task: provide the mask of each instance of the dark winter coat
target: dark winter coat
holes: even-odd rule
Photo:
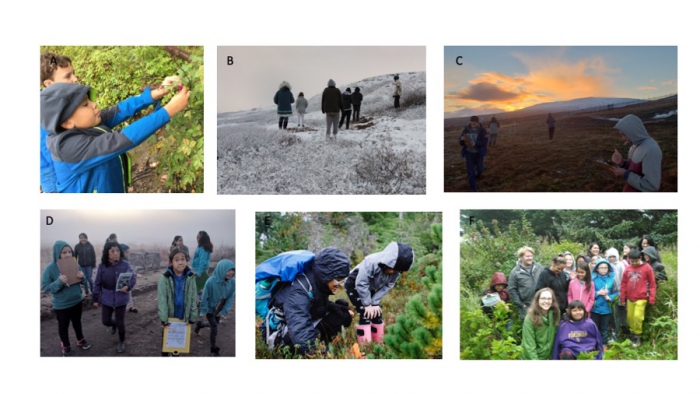
[[[477,129],[473,129],[469,123],[463,130],[460,136],[459,142],[462,147],[461,155],[464,159],[467,152],[472,153],[477,153],[485,157],[487,151],[488,137],[486,129],[480,124]],[[468,139],[474,142],[474,146],[469,147],[463,139]]]
[[[336,114],[341,112],[342,102],[341,93],[339,89],[335,87],[335,82],[331,79],[328,83],[328,87],[324,91],[322,95],[322,113]]]
[[[569,276],[563,271],[557,275],[550,268],[546,268],[540,275],[537,284],[535,292],[543,288],[549,288],[554,291],[556,300],[561,311],[565,311],[567,307],[568,303]]]
[[[352,94],[352,104],[356,106],[360,106],[363,99],[363,95],[360,92],[359,88],[356,88],[354,92]]]
[[[346,91],[342,93],[342,98],[343,110],[346,111],[350,111],[352,108],[352,95],[350,92]]]
[[[277,92],[274,97],[274,103],[277,104],[277,115],[292,115],[292,105],[295,101],[294,97],[291,91],[291,87],[288,82],[284,81],[280,86],[280,88]]]
[[[332,307],[328,298],[332,294],[327,285],[329,281],[335,278],[346,278],[349,274],[350,260],[343,252],[333,246],[322,250],[315,256],[314,260],[303,274],[298,274],[294,281],[276,291],[272,298],[271,306],[281,309],[284,313],[286,323],[293,343],[299,345],[301,354],[308,353],[313,344],[318,333],[314,323],[325,316]]]
[[[512,302],[520,308],[528,307],[531,303],[536,290],[535,290],[539,277],[543,270],[541,265],[538,263],[533,261],[530,272],[524,269],[521,262],[518,261],[510,273],[508,283],[509,292]]]
[[[649,264],[654,271],[655,279],[657,283],[668,280],[667,279],[664,266],[659,260],[659,256],[658,252],[654,246],[648,246],[643,249],[642,253],[650,256],[650,260]]]
[[[126,260],[121,260],[113,264],[100,264],[98,267],[93,289],[93,302],[98,302],[104,305],[115,308],[121,306],[127,305],[130,297],[129,293],[134,287],[136,283],[136,274],[133,275],[128,283],[128,288],[127,292],[123,292],[116,288],[116,284],[119,274],[129,272],[133,273],[131,266]]]
[[[96,256],[95,251],[93,245],[89,242],[84,243],[86,244],[79,243],[75,245],[74,250],[74,254],[78,262],[79,266],[84,267],[89,267],[96,268]]]

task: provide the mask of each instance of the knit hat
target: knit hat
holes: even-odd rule
[[[56,134],[66,130],[60,125],[64,122],[69,119],[83,101],[90,91],[90,87],[84,85],[65,83],[53,83],[40,92],[40,122],[43,129],[53,134]]]

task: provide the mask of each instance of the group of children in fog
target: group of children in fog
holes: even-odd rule
[[[97,267],[93,283],[93,270],[96,265],[95,249],[84,232],[79,237],[79,242],[73,250],[65,241],[56,241],[53,247],[53,259],[42,272],[41,290],[52,295],[52,307],[58,321],[62,355],[70,357],[72,350],[68,326],[73,325],[78,346],[87,351],[91,346],[83,335],[81,319],[83,299],[82,286],[86,297],[92,295],[92,305],[96,308],[102,308],[102,324],[108,328],[112,334],[118,333],[117,353],[123,353],[126,349],[126,310],[137,313],[131,293],[137,281],[137,275],[129,261],[130,246],[118,243],[116,234],[109,235],[102,250],[101,263]],[[235,266],[233,262],[225,259],[218,262],[210,278],[208,273],[213,246],[207,233],[201,230],[197,235],[197,247],[190,267],[189,249],[183,243],[182,236],[175,236],[168,254],[168,267],[158,280],[157,298],[158,316],[165,333],[172,317],[193,325],[195,334],[205,327],[210,327],[210,355],[220,356],[220,349],[216,343],[220,318],[231,310],[235,297]],[[70,278],[60,272],[58,261],[64,258],[74,258],[79,269],[77,275],[79,283],[69,284]]]
[[[598,243],[589,244],[588,253],[578,255],[575,259],[570,252],[564,252],[553,258],[549,267],[545,268],[533,260],[535,250],[526,246],[519,249],[517,263],[510,273],[508,281],[504,272],[494,273],[488,290],[482,292],[482,308],[489,316],[499,302],[507,308],[507,303],[516,306],[523,321],[522,342],[522,359],[576,359],[583,352],[597,352],[595,359],[602,359],[608,344],[619,339],[626,332],[634,348],[640,346],[646,305],[655,305],[657,284],[667,279],[664,266],[651,236],[644,235],[638,245],[625,243],[622,258],[616,248],[610,248],[603,254]]]

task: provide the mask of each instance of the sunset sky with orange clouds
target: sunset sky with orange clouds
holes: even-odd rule
[[[636,47],[445,47],[444,113],[446,117],[464,116],[513,111],[542,103],[562,101],[591,97],[609,97],[643,99],[677,93],[677,47]]]

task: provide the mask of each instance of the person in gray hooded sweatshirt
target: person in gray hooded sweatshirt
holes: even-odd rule
[[[384,334],[384,326],[380,304],[381,299],[392,289],[402,273],[407,271],[411,268],[414,258],[413,248],[405,243],[391,242],[383,251],[369,255],[357,266],[351,271],[346,283],[346,290],[349,298],[355,307],[360,319],[356,327],[358,343],[373,341],[379,343],[381,342]]]
[[[659,190],[661,181],[661,174],[662,152],[657,142],[650,137],[640,118],[634,115],[626,115],[613,127],[620,132],[625,143],[633,144],[629,150],[627,159],[623,160],[621,153],[616,149],[612,156],[612,161],[620,167],[612,170],[615,175],[624,177],[626,181],[622,192],[654,192]]]
[[[297,99],[296,104],[295,106],[297,111],[298,117],[298,127],[304,127],[304,116],[306,112],[306,110],[308,106],[308,102],[305,98],[303,92],[300,92]]]
[[[328,139],[330,135],[330,131],[331,123],[333,126],[333,133],[334,139],[338,132],[339,118],[341,110],[343,106],[342,101],[342,96],[340,90],[336,86],[335,82],[331,79],[328,82],[328,87],[323,91],[322,98],[322,113],[326,115],[326,122],[327,126],[326,137]]]

